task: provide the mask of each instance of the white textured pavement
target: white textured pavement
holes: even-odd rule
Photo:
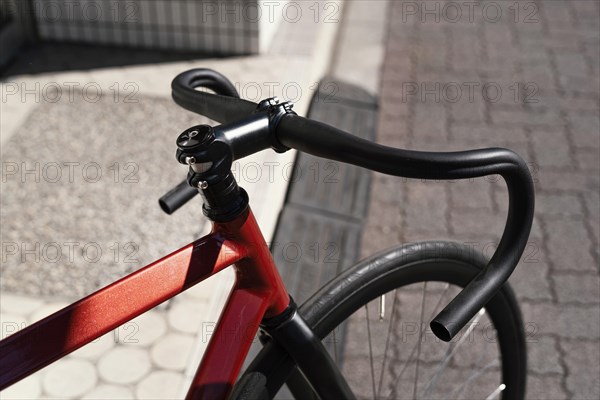
[[[197,366],[232,281],[232,273],[222,273],[210,280],[202,283],[170,301],[129,322],[2,392],[1,399],[74,398],[95,399],[166,399],[183,397]],[[326,70],[337,27],[336,23],[315,23],[310,13],[305,13],[306,19],[295,25],[281,26],[280,30],[286,39],[278,45],[285,48],[285,54],[281,54],[275,41],[273,54],[240,58],[171,63],[30,76],[11,77],[10,81],[27,84],[58,82],[98,83],[102,87],[109,87],[116,82],[123,84],[134,81],[138,83],[141,95],[163,98],[170,97],[170,82],[177,73],[193,67],[207,67],[220,71],[237,83],[256,83],[262,93],[287,98],[282,85],[272,85],[273,82],[291,83],[301,88],[302,93],[296,100],[295,111],[304,115],[317,82]],[[0,314],[3,338],[65,306],[76,299],[52,297],[41,298],[10,293],[3,291],[0,295]],[[241,174],[240,183],[250,194],[252,207],[267,239],[272,237],[277,217],[287,186],[287,181],[280,179],[256,181]],[[1,102],[0,134],[2,146],[13,136],[27,134],[19,129],[32,110],[37,106],[36,102],[21,102],[17,96]],[[263,152],[247,159],[238,168],[253,163],[263,166],[274,159],[282,165],[293,162],[293,152],[278,156],[272,152]],[[205,223],[204,234],[211,227]],[[8,82],[2,82],[4,91]]]

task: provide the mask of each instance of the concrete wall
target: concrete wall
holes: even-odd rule
[[[98,44],[131,46],[166,50],[202,52],[214,55],[229,55],[254,54],[267,51],[277,26],[287,11],[292,15],[294,10],[285,10],[285,1],[245,0],[33,0],[34,16],[40,38],[44,40],[83,42]]]

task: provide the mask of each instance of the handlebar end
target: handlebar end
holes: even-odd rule
[[[199,193],[196,188],[192,187],[188,184],[187,180],[184,180],[178,185],[160,198],[158,202],[160,207],[166,214],[170,215],[194,197]]]
[[[451,333],[448,328],[444,324],[439,321],[435,320],[434,320],[430,323],[430,327],[435,336],[441,340],[445,342],[450,342],[456,333]]]

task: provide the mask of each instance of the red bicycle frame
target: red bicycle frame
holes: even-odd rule
[[[20,331],[0,342],[0,390],[18,381],[187,289],[231,265],[236,269],[236,280],[187,395],[187,399],[210,398],[226,398],[234,384],[262,319],[280,315],[290,303],[290,299],[261,232],[249,207],[233,221],[214,224],[210,234],[133,273]]]

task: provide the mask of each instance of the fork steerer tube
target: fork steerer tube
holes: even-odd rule
[[[177,141],[178,149],[176,155],[178,161],[190,166],[188,174],[187,183],[200,192],[204,201],[203,212],[211,220],[217,222],[225,222],[233,220],[245,210],[248,204],[248,196],[245,191],[238,186],[231,170],[232,163],[234,158],[233,143],[240,143],[236,139],[225,140],[224,129],[217,132],[211,127],[207,125],[198,125],[188,129],[181,134]],[[170,200],[176,195],[170,194],[161,199],[161,207],[168,203],[164,199]],[[246,142],[241,143],[253,149],[252,142]],[[243,128],[233,127],[232,132],[243,130]],[[261,119],[257,119],[257,127],[262,126]],[[181,189],[176,193],[185,193]]]
[[[209,186],[205,189],[201,189],[200,193],[204,199],[203,212],[206,217],[215,222],[224,222],[233,220],[245,210],[248,204],[248,196],[244,189],[240,188],[230,172],[222,181]]]
[[[339,369],[319,339],[305,321],[295,309],[292,303],[293,309],[288,318],[275,324],[263,323],[261,328],[287,351],[320,398],[325,399],[356,399]]]

